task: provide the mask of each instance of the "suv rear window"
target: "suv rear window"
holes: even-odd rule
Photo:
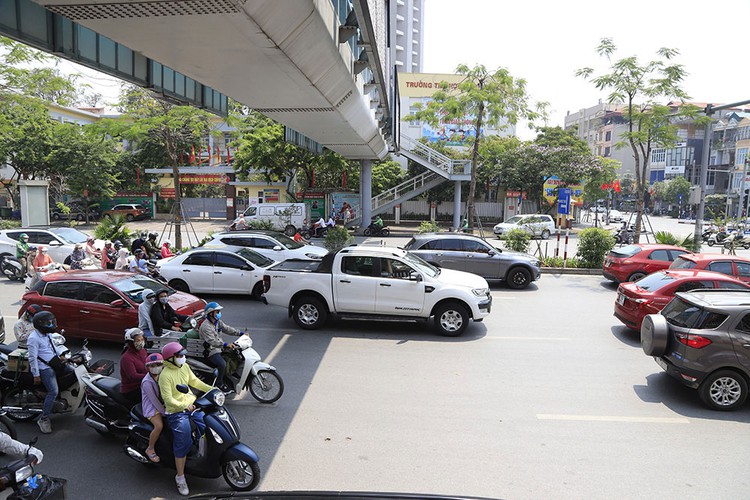
[[[690,260],[683,257],[677,257],[674,261],[670,266],[671,269],[693,269],[696,265],[696,263]]]
[[[664,308],[661,314],[665,317],[668,323],[679,327],[695,329],[714,329],[721,325],[728,317],[728,315],[705,310],[700,307],[676,297]]]
[[[654,292],[672,283],[675,279],[675,277],[667,273],[662,272],[658,272],[646,276],[636,282],[637,286],[645,290]]]
[[[642,248],[635,245],[628,245],[618,249],[613,249],[609,254],[613,256],[619,258],[624,258],[631,257],[642,251]]]

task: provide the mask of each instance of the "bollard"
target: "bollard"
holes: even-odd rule
[[[563,270],[566,266],[567,260],[567,252],[569,237],[569,230],[566,230],[566,233],[564,247],[563,266]]]
[[[558,230],[557,237],[557,242],[555,250],[555,258],[559,257],[559,252],[561,236],[561,232],[562,231]]]

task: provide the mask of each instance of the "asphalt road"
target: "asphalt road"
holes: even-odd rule
[[[460,339],[437,337],[426,326],[389,323],[333,323],[317,333],[298,330],[282,309],[239,298],[216,297],[224,306],[227,323],[251,329],[256,349],[277,367],[287,388],[279,403],[265,407],[243,394],[228,406],[243,427],[243,441],[260,454],[262,474],[259,490],[365,490],[460,494],[519,499],[558,498],[741,498],[747,496],[750,407],[733,413],[717,413],[703,408],[696,393],[673,382],[639,347],[638,335],[622,327],[612,315],[615,288],[598,277],[546,275],[524,292],[494,286],[493,314],[482,323],[473,324]],[[172,471],[138,464],[123,454],[120,440],[103,438],[84,425],[81,414],[53,418],[54,434],[39,439],[46,458],[39,471],[68,479],[71,499],[105,498],[131,499],[176,498]],[[4,280],[0,282],[0,307],[8,320],[16,309],[22,286]],[[192,493],[229,489],[222,480],[188,479]],[[92,343],[94,358],[119,359],[118,346]],[[20,437],[27,439],[39,434],[35,424],[18,424]]]

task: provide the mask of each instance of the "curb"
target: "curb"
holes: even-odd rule
[[[569,275],[598,275],[603,277],[601,269],[570,268],[559,268],[541,267],[541,274],[549,274],[558,275],[562,274]]]

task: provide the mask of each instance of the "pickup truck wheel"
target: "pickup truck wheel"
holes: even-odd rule
[[[522,267],[515,267],[510,270],[506,278],[506,281],[509,287],[513,289],[525,289],[531,282],[531,273],[526,269]]]
[[[440,335],[452,337],[461,335],[467,327],[470,319],[469,313],[463,305],[456,303],[446,303],[437,308],[435,315],[435,327]]]
[[[710,408],[714,410],[727,411],[735,410],[745,403],[748,393],[748,385],[744,377],[738,373],[731,370],[719,370],[708,377],[699,387],[699,394],[703,402]]]
[[[304,297],[295,302],[293,315],[295,321],[300,328],[310,330],[316,329],[320,327],[326,322],[328,315],[326,308],[320,300],[314,297]]]

